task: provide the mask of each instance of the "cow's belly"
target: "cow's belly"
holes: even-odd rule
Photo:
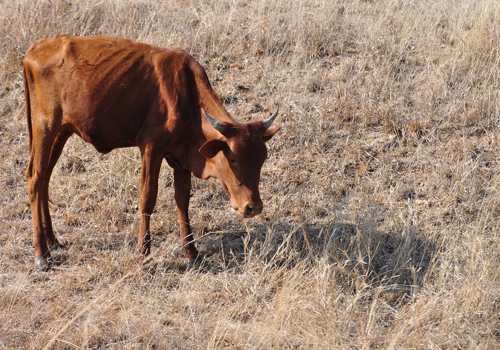
[[[151,94],[143,93],[147,90],[139,85],[137,89],[121,90],[117,88],[101,95],[92,90],[81,92],[77,95],[64,99],[63,110],[66,120],[84,140],[92,144],[99,152],[106,153],[115,148],[137,146],[137,138],[146,120],[155,108],[152,104]]]
[[[137,146],[137,134],[141,126],[139,118],[130,118],[127,120],[121,120],[118,118],[107,118],[102,116],[96,121],[89,123],[73,124],[79,135],[87,142],[93,145],[100,153],[106,153],[116,148]]]

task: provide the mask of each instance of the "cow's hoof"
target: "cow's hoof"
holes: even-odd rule
[[[197,249],[194,247],[187,247],[189,248],[185,248],[184,251],[183,257],[189,261],[191,262],[195,262],[198,258],[199,257],[199,253]]]
[[[36,271],[40,272],[44,272],[48,270],[49,269],[49,265],[47,259],[43,257],[35,257],[35,267]]]
[[[186,256],[185,257],[187,260],[187,266],[186,264],[187,269],[196,269],[200,267],[202,265],[203,259],[202,255],[197,252],[196,255]]]

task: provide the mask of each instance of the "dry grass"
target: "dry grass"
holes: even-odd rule
[[[500,7],[497,0],[286,1],[282,0],[166,1],[14,1],[0,1],[0,131],[2,151],[0,182],[3,189],[0,206],[0,348],[131,348],[289,348],[492,349],[500,347],[500,237]],[[193,224],[207,257],[200,268],[187,270],[176,254],[178,249],[171,172],[167,165],[163,167],[160,194],[154,218],[154,257],[145,270],[136,264],[134,248],[137,217],[138,150],[118,150],[103,156],[75,137],[70,140],[51,181],[52,214],[56,232],[68,245],[68,249],[55,254],[56,266],[50,273],[34,273],[30,215],[22,172],[27,160],[27,140],[20,60],[31,41],[61,32],[88,35],[98,33],[135,38],[162,46],[188,48],[205,65],[216,88],[233,114],[240,119],[257,118],[280,102],[282,132],[270,143],[271,155],[263,170],[262,193],[266,211],[260,218],[243,222],[228,210],[228,202],[217,183],[195,181],[191,209]]]

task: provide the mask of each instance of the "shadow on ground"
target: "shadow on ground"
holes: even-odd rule
[[[382,232],[375,230],[369,225],[345,223],[329,223],[321,225],[305,224],[300,225],[284,222],[272,224],[258,224],[243,230],[223,230],[215,232],[203,232],[197,235],[196,245],[202,257],[193,265],[187,264],[181,257],[181,250],[179,246],[173,253],[164,249],[163,245],[168,234],[153,235],[153,254],[158,254],[157,258],[147,263],[145,269],[150,273],[165,271],[182,273],[188,270],[194,270],[205,273],[238,272],[245,270],[245,262],[259,261],[269,266],[289,269],[299,266],[315,268],[318,261],[330,264],[335,272],[335,278],[344,285],[357,289],[367,285],[380,286],[387,290],[392,290],[400,295],[408,295],[423,285],[437,248],[434,242],[422,238],[424,235],[411,225],[395,232]],[[98,240],[86,241],[85,248],[97,251],[128,249],[135,249],[135,235],[112,234]],[[65,265],[68,254],[59,252],[52,257],[54,266]]]
[[[405,293],[409,293],[415,288],[422,286],[436,250],[435,243],[424,239],[415,227],[407,227],[397,232],[382,232],[348,223],[331,223],[324,225],[292,225],[285,222],[273,225],[257,225],[247,231],[236,231],[208,234],[198,239],[197,246],[204,259],[201,268],[211,272],[218,272],[224,268],[237,268],[243,261],[254,258],[260,259],[267,264],[278,267],[291,268],[300,264],[308,264],[321,259],[333,266],[339,277],[349,284],[359,286],[360,281],[374,285],[379,285]],[[224,261],[224,265],[219,264]]]

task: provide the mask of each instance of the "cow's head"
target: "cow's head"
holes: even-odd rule
[[[261,168],[267,156],[267,149],[265,144],[280,128],[270,126],[279,112],[276,112],[266,119],[262,121],[235,124],[231,123],[220,122],[204,111],[206,121],[221,135],[219,137],[206,141],[199,150],[206,159],[205,169],[208,175],[218,178],[230,196],[231,206],[245,218],[252,217],[261,213],[263,205],[259,193],[259,184]]]

